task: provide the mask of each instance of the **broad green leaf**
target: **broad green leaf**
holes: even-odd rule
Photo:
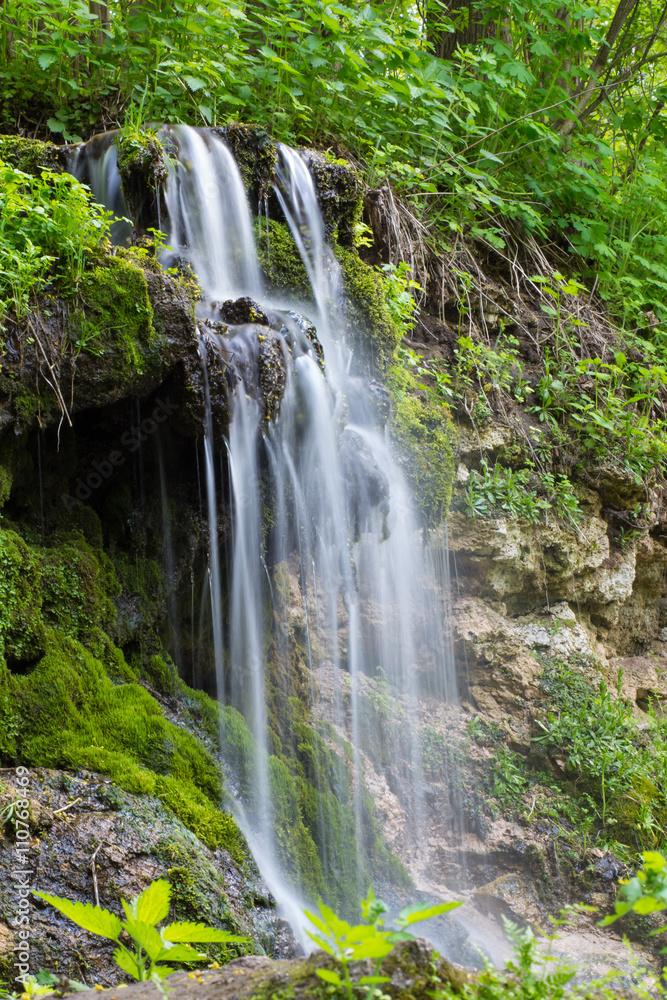
[[[44,900],[85,930],[115,941],[123,928],[120,919],[109,911],[89,903],[74,902],[35,890],[34,895]]]
[[[640,899],[635,902],[632,908],[637,913],[643,915],[662,910],[667,908],[667,904],[659,900],[652,896],[648,896]]]
[[[145,923],[154,925],[168,916],[171,896],[171,885],[164,879],[153,881],[133,902],[133,909],[137,919]]]
[[[308,918],[315,926],[319,930],[324,934],[328,936],[330,933],[330,929],[328,925],[316,914],[304,910],[305,914]]]
[[[119,948],[114,951],[114,958],[119,968],[133,977],[138,980],[142,980],[142,970],[132,955],[126,949]]]
[[[163,948],[164,944],[159,932],[151,925],[145,923],[132,917],[128,917],[123,926],[127,932],[137,944],[146,951],[152,961],[156,960]]]
[[[151,977],[152,981],[156,977],[161,980],[165,978],[170,975],[177,970],[174,967],[162,964],[158,964],[153,967],[153,974]]]
[[[191,90],[195,92],[201,89],[206,86],[206,82],[198,78],[184,74],[183,79]]]
[[[55,53],[49,52],[42,52],[38,57],[38,63],[41,68],[45,71],[55,61],[57,57]]]
[[[380,938],[371,938],[359,944],[352,946],[352,958],[355,960],[361,960],[367,958],[382,958],[389,954],[393,949],[393,945],[390,941]]]
[[[321,979],[328,983],[338,986],[342,986],[342,981],[337,973],[331,970],[325,969],[316,969],[316,975]]]
[[[183,962],[192,962],[199,961],[208,957],[203,953],[199,952],[188,945],[184,944],[175,944],[170,946],[169,942],[165,942],[161,951],[157,957],[160,960]]]
[[[326,938],[312,933],[306,930],[306,934],[326,953],[333,957],[337,957],[337,953]]]
[[[190,922],[175,922],[162,929],[162,936],[165,941],[172,942],[219,943],[247,943],[249,939],[243,936],[233,935],[226,931],[210,927],[200,923]]]
[[[417,922],[450,912],[462,905],[462,901],[455,901],[428,907],[428,904],[417,904],[418,908],[407,908],[402,911],[400,916],[407,926]]]

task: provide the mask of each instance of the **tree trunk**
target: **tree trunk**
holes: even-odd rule
[[[617,40],[626,22],[637,6],[639,0],[619,0],[618,6],[609,28],[607,34],[590,66],[590,76],[582,91],[576,99],[576,108],[575,117],[565,120],[560,126],[558,130],[562,136],[567,136],[575,129],[580,115],[583,113],[598,85],[598,75],[606,64],[613,46]]]
[[[477,0],[445,0],[441,2],[430,0],[426,7],[425,15],[427,35],[431,49],[436,56],[443,59],[451,59],[458,47],[477,43],[486,38],[498,36],[509,43],[509,34],[504,16],[490,19],[488,10]],[[448,26],[453,23],[455,31],[448,30]]]

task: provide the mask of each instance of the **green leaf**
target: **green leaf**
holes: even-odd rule
[[[47,125],[52,132],[56,133],[60,133],[65,130],[66,126],[63,122],[61,122],[54,118],[49,118],[47,121]]]
[[[88,903],[74,902],[45,893],[36,890],[33,895],[44,900],[83,929],[98,935],[116,941],[122,929],[121,919],[109,911]]]
[[[123,926],[127,932],[138,945],[145,950],[152,961],[157,959],[164,947],[164,943],[159,933],[154,926],[145,923],[130,916]]]
[[[387,956],[393,949],[393,944],[385,938],[369,938],[369,939],[351,947],[353,960],[361,960],[367,958],[373,958],[377,959]]]
[[[408,926],[414,923],[447,913],[456,908],[462,905],[462,901],[455,901],[432,906],[425,904],[416,904],[401,911],[400,915],[400,919]]]
[[[152,882],[138,897],[132,901],[133,912],[137,919],[145,923],[154,925],[168,916],[171,896],[171,884],[163,879]]]
[[[306,930],[306,934],[326,953],[333,957],[337,957],[337,953],[326,938],[312,933]]]
[[[162,960],[181,962],[195,962],[207,958],[205,954],[198,951],[185,944],[178,944],[170,945],[169,942],[165,942],[162,950],[157,957]]]
[[[48,68],[57,58],[55,54],[50,52],[42,52],[38,57],[38,63],[40,67],[44,70],[48,69]]]
[[[176,922],[169,925],[162,930],[162,936],[165,941],[172,942],[219,943],[247,943],[250,938],[231,934],[226,931],[213,928],[200,923],[188,922]]]
[[[321,979],[328,983],[338,986],[343,985],[341,978],[336,972],[326,969],[316,969],[316,975]]]
[[[119,968],[133,977],[138,980],[142,980],[143,967],[139,965],[131,954],[125,948],[119,948],[114,951],[114,958]]]
[[[205,87],[206,85],[205,81],[193,76],[188,75],[184,75],[183,79],[190,89],[195,92]]]
[[[364,976],[359,979],[359,985],[369,985],[378,984],[386,982],[391,982],[391,978],[383,976]]]
[[[162,980],[177,970],[174,967],[166,965],[161,964],[157,964],[153,966],[153,973],[150,979],[154,979],[156,977]]]

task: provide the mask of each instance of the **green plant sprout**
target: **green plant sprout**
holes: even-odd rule
[[[249,939],[194,922],[175,922],[161,928],[156,927],[169,913],[172,886],[165,880],[156,880],[131,901],[121,900],[126,919],[123,921],[111,911],[100,907],[64,899],[39,891],[34,892],[35,896],[45,901],[85,930],[113,941],[118,945],[114,957],[118,967],[138,981],[161,980],[176,970],[171,963],[197,963],[207,959],[206,955],[192,948],[190,944],[215,943],[223,944],[247,943]],[[132,951],[120,939],[123,931],[135,945]]]
[[[395,944],[413,937],[407,928],[416,923],[449,912],[462,904],[457,901],[432,906],[427,903],[417,903],[403,909],[396,920],[397,930],[384,930],[384,915],[387,911],[386,904],[375,896],[372,887],[367,896],[361,903],[363,922],[353,926],[337,916],[333,910],[320,901],[317,914],[306,911],[306,915],[319,933],[305,932],[327,954],[336,959],[341,965],[343,977],[336,971],[327,969],[317,969],[316,974],[324,981],[340,989],[344,988],[348,1000],[354,1000],[353,986],[368,986],[366,1000],[372,1000],[377,985],[390,981],[389,977],[379,975],[383,958],[390,954]],[[372,975],[361,976],[357,982],[353,983],[350,972],[350,963],[369,959],[375,961],[375,968]]]
[[[660,852],[642,852],[644,865],[633,878],[623,881],[615,907],[615,913],[606,917],[599,922],[599,926],[608,926],[632,911],[640,916],[667,910],[667,860]],[[664,932],[667,928],[667,924],[648,932],[650,937]],[[663,947],[660,954],[667,954],[667,947]]]

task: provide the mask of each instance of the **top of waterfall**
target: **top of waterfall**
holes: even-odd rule
[[[260,298],[263,290],[255,246],[251,218],[241,174],[232,154],[221,138],[215,132],[183,125],[168,127],[169,136],[175,148],[176,156],[167,162],[168,175],[165,187],[165,201],[168,215],[169,243],[173,254],[188,259],[210,299],[232,299],[246,295]]]

